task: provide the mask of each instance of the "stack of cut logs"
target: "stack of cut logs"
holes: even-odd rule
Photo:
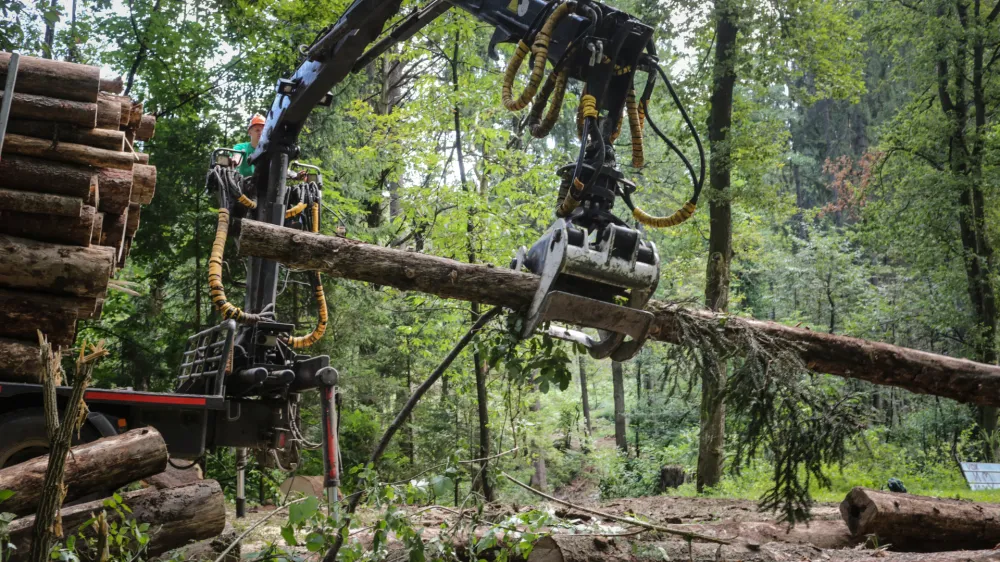
[[[213,480],[202,480],[197,466],[183,471],[169,466],[166,446],[162,437],[155,429],[146,427],[74,447],[66,459],[64,479],[65,500],[61,512],[62,529],[65,535],[95,536],[96,525],[80,526],[103,510],[107,512],[109,525],[117,519],[117,514],[104,506],[103,499],[84,501],[80,499],[109,497],[119,488],[138,481],[144,488],[122,494],[123,501],[137,523],[149,523],[148,559],[179,548],[184,548],[184,560],[212,559],[235,539],[235,533],[226,524],[225,500],[219,484]],[[0,489],[10,490],[15,493],[1,505],[2,510],[18,517],[8,527],[9,541],[17,550],[4,552],[12,562],[29,559],[35,513],[41,496],[49,457],[38,457],[0,470]],[[237,548],[228,560],[240,560]]]
[[[9,121],[0,155],[0,374],[7,380],[34,381],[38,368],[37,329],[44,332],[55,347],[73,345],[77,319],[99,319],[111,276],[124,265],[139,223],[140,206],[151,203],[156,183],[156,167],[149,165],[148,155],[135,151],[135,142],[149,140],[154,134],[155,116],[143,114],[143,105],[121,94],[121,80],[101,80],[99,67],[21,56],[16,78]],[[6,79],[10,53],[0,53],[0,88]]]

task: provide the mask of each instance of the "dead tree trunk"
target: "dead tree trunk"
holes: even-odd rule
[[[675,304],[653,301],[646,308],[655,315],[650,339],[691,346],[689,334],[702,331],[716,333],[727,342],[740,341],[749,332],[784,344],[812,371],[902,388],[915,393],[935,395],[975,404],[1000,405],[1000,367],[968,361],[887,344],[699,310],[686,309]],[[528,306],[538,286],[538,276],[501,267],[467,264],[440,257],[380,247],[344,238],[314,234],[243,219],[240,240],[240,254],[275,260],[295,268],[319,271],[327,275],[428,293],[442,297],[502,306],[518,311]]]
[[[890,544],[893,550],[916,552],[933,552],[966,549],[986,549],[995,547],[1000,541],[1000,505],[958,500],[926,497],[897,493],[877,491],[858,487],[850,492],[840,506],[841,515],[855,537],[877,535],[879,545]]]
[[[16,90],[23,93],[38,94],[69,100],[85,102],[96,102],[101,84],[99,67],[44,59],[21,55],[19,63],[16,84]],[[0,80],[5,80],[11,53],[0,53]]]
[[[64,195],[83,199],[88,197],[90,193],[98,184],[98,174],[90,167],[55,162],[24,156],[9,154],[5,151],[0,162],[0,186],[10,189]]]
[[[585,428],[587,436],[591,435],[592,429],[591,414],[589,401],[587,375],[585,367],[585,356],[582,354],[578,354],[578,364],[579,370],[582,407],[585,421]]]
[[[167,450],[164,440],[154,428],[139,428],[117,436],[102,439],[74,447],[71,455],[66,461],[64,479],[66,490],[65,501],[70,501],[86,495],[96,490],[112,491],[127,484],[163,472],[167,465]],[[0,470],[0,489],[12,490],[15,494],[3,503],[3,510],[18,515],[32,514],[35,510],[39,501],[49,456],[43,456]]]
[[[114,251],[110,248],[99,246],[84,247],[54,245],[0,234],[0,286],[10,288],[86,297],[103,297],[112,271]]]
[[[214,537],[223,532],[226,521],[225,502],[221,488],[215,480],[207,480],[181,487],[163,490],[147,489],[123,494],[123,502],[131,511],[131,515],[138,523],[150,523],[148,549],[148,556],[154,556],[190,543]],[[17,547],[8,561],[19,562],[28,560],[34,515],[13,521],[9,528],[11,544]],[[103,499],[66,508],[61,511],[63,529],[76,530],[83,523],[104,509]],[[109,524],[115,520],[115,513],[108,513]],[[92,537],[92,531],[88,529],[84,532]]]
[[[624,377],[622,364],[612,360],[613,398],[614,410],[615,443],[620,452],[628,454],[627,435],[627,424],[625,411],[624,384]]]

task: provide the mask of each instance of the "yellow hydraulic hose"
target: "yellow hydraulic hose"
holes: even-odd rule
[[[537,91],[545,69],[551,37],[556,25],[575,6],[575,2],[566,2],[559,5],[548,18],[542,28],[536,35],[534,42],[530,50],[533,57],[532,69],[526,87],[516,99],[513,96],[513,86],[516,75],[529,51],[529,47],[523,40],[519,41],[514,54],[511,58],[505,71],[502,86],[502,100],[505,107],[511,111],[519,111],[528,105]]]
[[[316,328],[309,334],[305,336],[294,336],[289,339],[289,345],[293,348],[301,348],[310,346],[317,342],[324,335],[328,321],[328,314],[325,294],[319,273],[314,273],[313,284],[314,294],[317,302],[318,312],[318,320]],[[312,222],[311,231],[315,233],[319,233],[319,202],[314,202],[310,207]]]
[[[626,109],[628,117],[631,136],[632,156],[632,165],[637,168],[643,167],[644,161],[642,120],[640,117],[638,103],[637,105],[634,89],[630,89],[626,99]]]
[[[682,223],[692,216],[696,209],[696,203],[689,201],[668,217],[658,217],[650,215],[636,206],[633,210],[633,217],[642,224],[648,226],[656,228],[671,227]]]
[[[261,316],[256,314],[249,314],[227,301],[222,280],[222,266],[224,249],[228,234],[229,216],[229,211],[222,207],[219,211],[216,237],[213,243],[208,268],[208,279],[211,299],[215,307],[225,319],[233,319],[242,324],[255,324],[261,320]]]

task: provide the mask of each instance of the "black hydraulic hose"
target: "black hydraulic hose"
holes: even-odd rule
[[[697,131],[673,88],[671,83],[665,73],[659,65],[655,65],[657,70],[666,85],[671,96],[695,140],[699,154],[700,165],[699,178],[695,186],[696,194],[700,193],[702,187],[704,183],[706,166],[706,161],[704,149]]]
[[[378,444],[372,453],[367,466],[373,471],[396,432],[401,428],[412,411],[422,397],[441,377],[451,364],[484,326],[501,312],[502,307],[494,307],[482,315],[456,344],[450,352],[432,373],[413,393],[382,436]],[[337,534],[333,545],[323,558],[323,562],[334,562],[347,534],[352,516],[364,495],[360,490],[351,495],[349,503],[345,513],[343,526]]]
[[[650,114],[646,113],[645,118],[653,130],[682,161],[691,177],[694,193],[692,200],[696,203],[700,194],[702,185],[699,181],[695,171],[692,165],[688,159],[683,153],[667,136],[663,134],[652,119]]]

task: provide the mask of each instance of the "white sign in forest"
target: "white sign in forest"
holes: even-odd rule
[[[972,490],[1000,489],[1000,464],[986,463],[979,463],[961,462],[960,465],[964,476]]]

